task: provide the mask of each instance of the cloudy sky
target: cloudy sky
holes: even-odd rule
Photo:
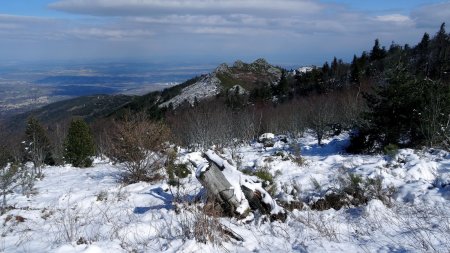
[[[0,55],[3,61],[91,61],[95,60],[193,63],[208,63],[231,62],[237,59],[249,61],[263,57],[276,64],[320,64],[334,56],[347,60],[372,46],[375,38],[379,38],[383,45],[389,46],[391,42],[416,44],[424,32],[435,33],[442,22],[450,23],[450,1],[427,0],[157,0],[0,0]]]

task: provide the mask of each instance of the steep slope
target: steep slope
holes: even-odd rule
[[[50,104],[39,109],[17,115],[9,119],[6,123],[7,128],[11,130],[19,130],[25,127],[24,123],[28,117],[33,116],[40,120],[43,124],[51,124],[64,121],[74,117],[82,117],[88,121],[91,121],[95,119],[109,115],[130,102],[135,97],[123,95],[96,95],[92,96],[86,96],[58,102]]]

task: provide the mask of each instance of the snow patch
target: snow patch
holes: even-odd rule
[[[171,104],[175,108],[181,104],[186,101],[190,104],[194,104],[195,100],[201,100],[207,98],[212,97],[220,93],[221,89],[221,83],[219,79],[214,74],[210,74],[203,77],[195,83],[183,89],[180,94],[169,100],[161,104],[159,107],[167,107]]]

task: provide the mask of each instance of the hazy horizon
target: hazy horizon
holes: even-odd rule
[[[243,0],[142,0],[40,0],[34,1],[17,0],[3,2],[0,7],[0,54],[3,62],[14,63],[77,62],[82,63],[99,62],[143,62],[159,64],[215,64],[240,60],[249,62],[262,57],[272,63],[282,65],[319,65],[335,56],[349,61],[353,55],[370,49],[375,38],[379,38],[382,44],[387,47],[394,41],[399,44],[417,44],[425,31],[434,35],[442,22],[450,21],[450,1],[428,0],[397,1],[317,0]]]

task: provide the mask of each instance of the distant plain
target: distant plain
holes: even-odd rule
[[[0,65],[0,119],[15,114],[31,110],[54,102],[81,96],[101,94],[113,94],[142,95],[152,91],[159,90],[172,86],[195,76],[207,73],[214,68],[214,64],[201,66],[191,65],[177,65],[142,63],[101,63],[79,64],[30,64],[26,65],[12,63]]]

